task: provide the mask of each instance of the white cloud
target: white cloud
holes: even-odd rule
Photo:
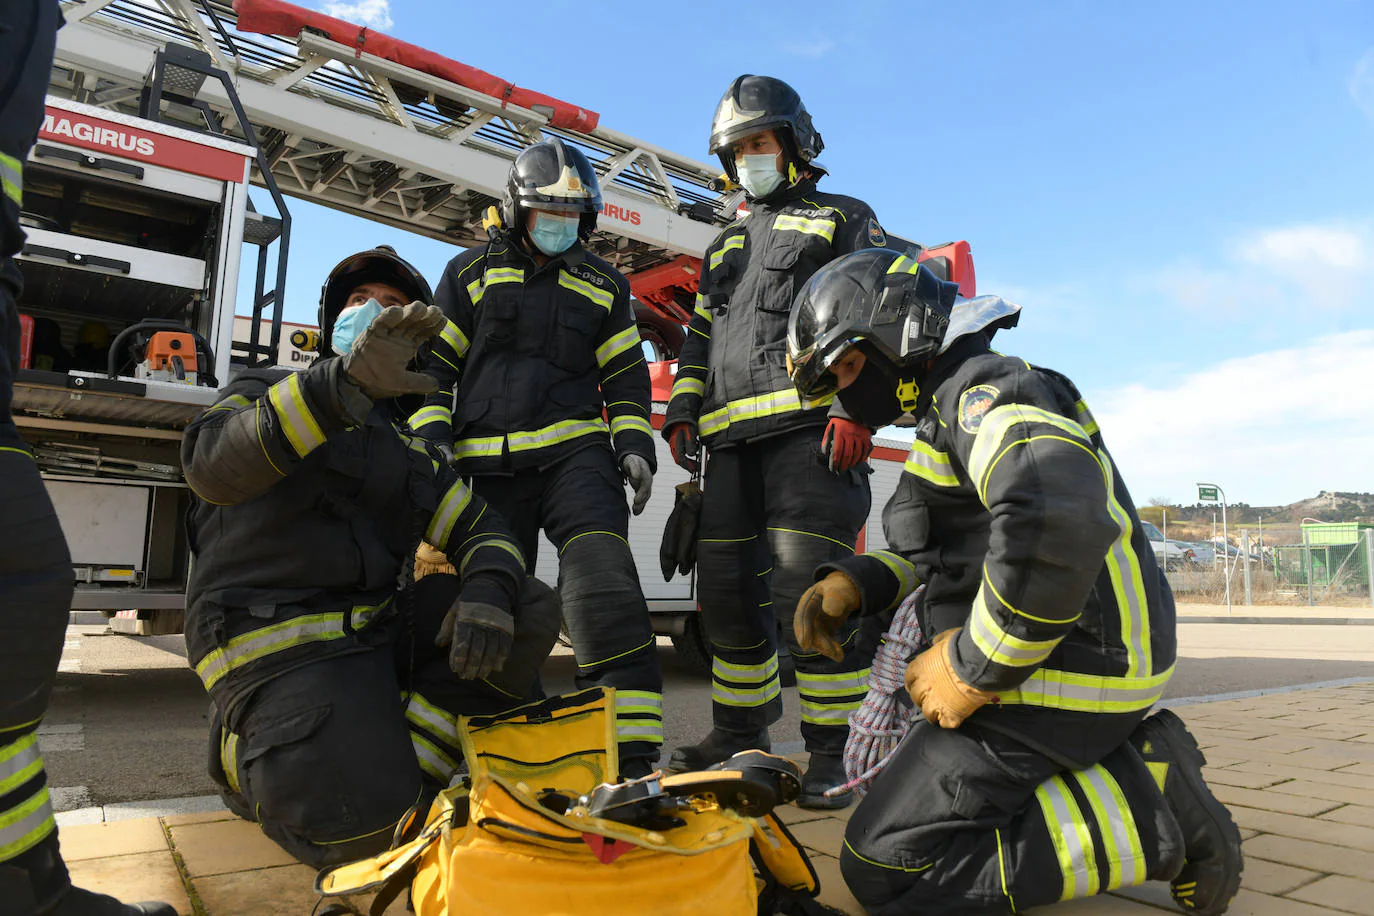
[[[381,30],[390,29],[394,23],[391,15],[390,0],[333,0],[320,4],[320,10],[328,15]]]
[[[1105,440],[1137,502],[1160,495],[1184,503],[1194,502],[1196,481],[1215,481],[1225,488],[1230,501],[1261,505],[1285,504],[1327,490],[1374,491],[1374,332],[1373,328],[1330,335],[1305,344],[1228,360],[1186,375],[1167,387],[1153,388],[1137,385],[1085,395],[1102,427]]]
[[[1362,56],[1353,69],[1349,83],[1349,91],[1353,100],[1368,116],[1374,118],[1374,49],[1370,49]]]

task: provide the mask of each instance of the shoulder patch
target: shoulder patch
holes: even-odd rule
[[[885,234],[875,217],[870,217],[868,229],[868,237],[873,246],[878,247],[886,247],[887,239]]]
[[[1000,393],[999,389],[991,385],[978,385],[966,390],[960,397],[958,412],[958,422],[961,429],[970,434],[976,433],[980,426],[984,416],[989,410],[996,398]]]

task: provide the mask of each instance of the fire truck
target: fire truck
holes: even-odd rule
[[[191,557],[182,523],[191,497],[177,459],[182,430],[243,366],[301,368],[316,356],[302,347],[310,329],[281,321],[292,226],[287,198],[297,198],[464,247],[486,240],[481,217],[499,199],[510,163],[522,148],[556,135],[586,151],[600,174],[605,207],[589,246],[629,276],[655,389],[654,426],[660,425],[706,247],[744,204],[742,193],[722,182],[717,169],[602,125],[597,112],[521,86],[378,32],[276,0],[65,0],[44,124],[25,170],[21,370],[16,381],[15,420],[34,451],[71,547],[77,589],[73,609],[105,611],[119,631],[146,635],[180,630]],[[631,544],[656,624],[695,665],[706,658],[691,578],[663,582],[656,552],[676,484],[686,479],[662,446],[654,500],[631,525]],[[973,262],[966,242],[921,250],[932,267],[973,293]],[[906,445],[880,442],[873,478],[879,509],[900,471]],[[537,575],[556,582],[554,551],[546,548]]]

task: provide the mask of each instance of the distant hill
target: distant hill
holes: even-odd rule
[[[1253,538],[1262,525],[1267,543],[1297,543],[1301,541],[1300,526],[1304,519],[1326,522],[1356,522],[1374,524],[1374,493],[1340,492],[1321,491],[1317,496],[1282,506],[1253,506],[1243,503],[1227,505],[1227,532],[1234,543],[1241,528],[1249,529]],[[1221,505],[1197,503],[1191,506],[1172,505],[1151,499],[1147,505],[1140,507],[1141,517],[1163,528],[1163,516],[1167,514],[1168,535],[1171,539],[1188,540],[1208,540],[1212,535],[1214,524],[1217,537],[1221,534]]]

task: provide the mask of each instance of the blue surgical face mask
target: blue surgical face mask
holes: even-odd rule
[[[554,257],[569,249],[577,239],[580,218],[577,214],[570,217],[561,217],[538,211],[535,216],[535,224],[529,232],[530,238],[539,250],[549,257]]]
[[[743,162],[736,165],[740,183],[752,198],[762,198],[772,193],[783,182],[783,176],[776,167],[776,154],[743,155]]]
[[[376,317],[382,313],[383,308],[374,297],[363,304],[345,308],[335,321],[331,334],[331,349],[340,356],[347,355],[352,349],[357,339]]]

